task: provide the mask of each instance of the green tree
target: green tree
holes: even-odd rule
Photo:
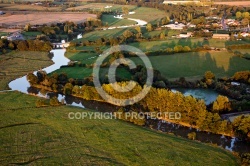
[[[151,30],[153,29],[151,24],[149,22],[146,26],[147,31],[149,32],[153,31]]]
[[[160,37],[160,39],[164,39],[165,37],[165,33],[163,32],[161,32]]]
[[[183,47],[180,45],[178,45],[174,47],[174,52],[179,53],[177,52],[182,52],[183,51]]]
[[[237,12],[236,13],[236,18],[239,19],[242,17],[242,13],[239,11]]]
[[[247,18],[249,18],[249,12],[244,12],[242,15],[242,17]]]
[[[57,98],[58,97],[52,97],[50,100],[50,105],[52,106],[56,106],[60,105],[60,103]]]
[[[25,41],[19,41],[17,46],[18,50],[23,51],[27,51],[29,49],[28,46],[27,42]]]
[[[27,79],[31,85],[39,83],[38,82],[38,80],[37,75],[36,77],[33,73],[29,73],[28,75],[27,73]]]
[[[123,35],[126,39],[132,37],[133,35],[133,34],[130,30],[126,30],[123,34]]]
[[[141,27],[140,26],[136,26],[135,29],[138,33],[141,33]]]
[[[31,25],[30,24],[26,24],[24,28],[24,32],[25,30],[27,32],[31,30]]]
[[[122,11],[124,15],[128,15],[129,14],[129,10],[128,7],[122,7]]]
[[[10,42],[8,45],[9,48],[13,50],[15,47],[16,46],[12,43],[14,42]]]
[[[36,107],[41,107],[46,106],[45,101],[41,99],[38,99],[36,102]]]
[[[247,18],[243,18],[245,19],[242,19],[241,23],[243,26],[247,26],[249,23],[249,19]]]
[[[189,46],[184,46],[183,49],[184,52],[190,52],[191,50]]]
[[[196,139],[196,133],[194,132],[190,132],[192,133],[188,133],[188,138],[194,140]]]
[[[64,94],[66,95],[70,95],[72,93],[73,85],[70,83],[66,83],[64,87]]]
[[[213,79],[215,78],[215,76],[211,71],[207,71],[207,73],[206,71],[204,76],[206,80]]]

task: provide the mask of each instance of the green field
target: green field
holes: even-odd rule
[[[175,79],[181,77],[185,77],[189,79],[199,79],[203,77],[206,71],[211,71],[215,74],[217,78],[227,76],[233,76],[234,72],[248,70],[250,69],[250,61],[233,55],[233,54],[226,51],[212,51],[208,52],[200,52],[180,53],[171,55],[153,56],[148,56],[154,68],[160,71],[165,78]],[[137,57],[133,58],[130,58],[134,61],[140,63]]]
[[[94,41],[102,37],[103,39],[104,37],[108,38],[112,37],[112,38],[121,36],[124,31],[126,31],[126,29],[109,29],[105,30],[98,30],[94,31],[84,34],[82,39],[77,39],[73,41],[78,42],[86,39],[87,40]]]
[[[74,107],[67,106],[38,108],[34,108],[37,97],[27,95],[16,92],[2,92],[0,95],[1,100],[0,105],[0,159],[1,165],[170,165],[202,165],[205,163],[212,166],[231,165],[237,165],[237,160],[231,153],[219,148],[167,134],[157,132],[122,121],[113,119],[92,119],[70,120],[67,115],[71,112],[75,113],[78,112],[92,112],[88,110]]]
[[[92,68],[81,67],[75,66],[77,67],[68,67],[59,69],[51,73],[51,74],[56,73],[67,73],[67,76],[70,78],[75,78],[82,79],[87,77],[92,76],[93,70]],[[130,72],[123,68],[117,68],[116,72],[116,76],[118,76],[120,78],[127,79],[131,80],[132,76],[131,76]],[[99,74],[100,79],[102,80],[106,77],[108,76],[109,68],[101,68]]]
[[[136,7],[135,9],[129,10],[135,12],[135,14],[131,14],[124,17],[139,19],[152,23],[154,23],[154,21],[160,18],[162,18],[168,16],[168,14],[161,10],[153,8],[141,7]]]
[[[209,70],[215,73],[216,77],[232,76],[236,71],[250,70],[250,61],[240,57],[236,56],[232,53],[225,51],[208,51],[210,52],[203,51],[205,52],[200,52],[180,53],[172,55],[168,55],[150,56],[149,58],[154,67],[158,70],[167,78],[171,79],[175,79],[181,77],[186,77],[189,79],[198,79],[202,78],[205,72]],[[133,46],[140,49],[144,52],[149,51],[163,51],[169,48],[173,48],[177,45],[188,46],[191,48],[201,47],[204,45],[209,45],[210,47],[223,48],[229,45],[242,44],[247,42],[243,41],[230,41],[213,39],[205,40],[202,38],[190,38],[188,39],[170,39],[155,41],[150,41],[129,43],[129,45]],[[95,52],[95,47],[93,46],[81,46],[74,48],[79,51],[71,52],[67,52],[66,55],[68,58],[74,61],[80,61],[86,64],[93,64],[98,57],[98,53]],[[92,34],[85,34],[88,39],[92,38],[99,36],[102,31],[100,33]],[[74,73],[74,68],[69,69],[61,69],[60,72]],[[101,46],[100,49],[104,51],[110,47],[107,46]],[[247,53],[249,50],[242,49],[243,53]],[[77,73],[85,74],[76,68]],[[138,64],[137,58],[131,58]],[[77,74],[70,75],[74,77],[72,78],[77,78]],[[83,51],[94,51],[94,52],[80,52]],[[119,30],[117,33],[121,33]],[[89,71],[87,75],[90,75]]]
[[[101,21],[103,22],[103,25],[106,25],[106,22],[108,26],[115,27],[120,26],[133,25],[137,23],[138,22],[126,19],[122,19],[114,18],[114,15],[109,15],[106,14],[102,15]]]
[[[97,55],[99,54],[95,53],[90,52],[92,53],[80,52],[66,52],[65,56],[71,60],[74,61],[79,61],[86,64],[92,64],[97,60],[95,59],[99,56]]]
[[[39,32],[22,32],[22,33],[26,40],[27,39],[34,39],[38,36],[36,35],[40,35],[43,33]]]
[[[129,45],[133,46],[145,52],[148,51],[158,51],[162,50],[163,51],[167,49],[167,48],[171,48],[173,49],[176,45],[189,46],[191,49],[204,46],[205,45],[207,45],[211,47],[221,48],[225,48],[226,46],[238,44],[246,44],[246,42],[244,41],[233,41],[221,40],[213,39],[205,40],[202,38],[189,38],[187,39],[169,39],[154,41],[148,41],[129,43]],[[90,40],[91,41],[99,39],[101,37],[105,37],[109,38],[113,35],[116,37],[121,35],[124,31],[124,29],[113,29],[115,30],[110,30],[100,31],[87,33],[82,37],[85,39],[81,39],[75,40],[77,42],[86,40]],[[87,59],[88,58],[99,55],[96,53],[86,53],[76,52],[72,53],[66,52],[66,56],[72,60],[77,61],[82,61]],[[80,47],[75,47],[75,49],[81,51],[81,50],[88,51],[93,51],[95,50],[95,46],[78,46]],[[162,31],[154,31],[145,34],[145,37],[151,36],[151,37],[159,35]],[[165,32],[166,36],[168,33],[172,34],[178,32],[174,31],[170,30],[171,31],[165,30]],[[100,46],[99,48],[104,51],[105,50],[109,48],[109,46]],[[245,50],[246,53],[249,50]],[[91,63],[93,60],[92,58]]]
[[[237,52],[238,52],[242,54],[244,56],[242,57],[250,58],[250,49],[236,49],[232,51]]]
[[[17,51],[19,52],[12,51],[11,53],[5,54],[0,55],[0,90],[8,89],[8,83],[12,80],[25,75],[29,72],[31,72],[48,66],[52,64],[52,62],[49,57],[48,58],[47,52],[23,51]]]
[[[66,10],[73,11],[84,11],[88,10],[95,11],[104,11],[111,12],[109,11],[116,12],[120,12],[121,14],[123,6],[128,8],[130,12],[135,12],[134,14],[130,14],[125,16],[125,17],[130,18],[140,19],[148,22],[152,22],[152,23],[157,19],[162,18],[168,16],[166,12],[160,10],[155,8],[141,7],[139,7],[131,5],[122,5],[107,3],[86,3],[88,4],[79,5],[81,6],[67,8]],[[112,6],[109,8],[104,8],[108,6]]]
[[[250,70],[250,61],[240,57],[236,56],[232,53],[225,51],[211,51],[207,52],[205,51],[203,52],[196,52],[182,53],[178,53],[171,55],[149,56],[149,58],[154,68],[160,71],[162,75],[169,79],[176,79],[181,77],[185,77],[192,80],[197,79],[201,79],[206,71],[211,71],[215,74],[217,78],[227,76],[232,76],[235,72],[239,71]],[[81,53],[67,53],[66,56],[72,60],[80,61],[83,63],[90,64],[94,63],[98,56],[98,53]],[[83,78],[83,76],[87,76],[91,75],[92,70],[78,67],[63,68],[54,72],[65,72],[69,74],[73,78]],[[143,43],[139,43],[139,48],[142,48],[143,51],[150,50],[160,50],[162,45],[147,45],[147,47],[144,46]],[[137,64],[141,64],[141,61],[137,57],[133,57],[132,60]],[[121,77],[124,73],[117,71],[118,75]],[[107,73],[106,68],[103,73],[101,72],[104,77]],[[94,57],[90,59],[90,57]]]
[[[6,36],[8,34],[5,32],[0,32],[0,38],[2,36]]]

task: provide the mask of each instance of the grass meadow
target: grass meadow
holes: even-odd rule
[[[182,77],[189,79],[199,79],[203,77],[206,71],[212,71],[217,78],[227,76],[233,76],[234,72],[248,70],[250,69],[250,61],[240,57],[236,56],[232,53],[225,51],[211,51],[207,52],[206,51],[202,52],[179,53],[171,55],[153,56],[148,56],[154,68],[158,70],[167,78],[172,79],[176,79]],[[134,61],[140,63],[137,57],[133,58],[130,58]]]
[[[41,69],[52,64],[53,64],[49,57],[48,58],[47,52],[43,52],[25,51],[17,51],[19,52],[12,51],[11,53],[5,54],[0,55],[0,90],[8,89],[8,83],[12,80],[25,75],[29,72],[36,71],[34,70]]]
[[[212,166],[229,165],[237,165],[237,159],[229,152],[220,148],[174,136],[174,135],[162,133],[128,123],[120,120],[110,119],[92,119],[88,118],[76,120],[76,119],[71,120],[67,117],[69,113],[85,112],[89,113],[93,111],[80,108],[67,106],[35,108],[35,102],[38,98],[34,96],[30,96],[17,92],[0,92],[0,100],[0,161],[2,165],[42,165],[46,164],[55,165],[167,165],[202,165],[205,163]]]
[[[244,58],[239,57],[227,51],[203,51],[201,52],[177,53],[170,55],[148,56],[154,68],[160,71],[162,75],[169,79],[177,79],[181,77],[184,77],[190,80],[201,79],[206,71],[211,71],[215,74],[217,78],[226,76],[231,77],[235,72],[239,71],[250,70],[250,61]],[[66,55],[69,59],[76,61],[81,61],[82,63],[91,64],[95,63],[96,59],[98,58],[98,54],[96,53],[67,52]],[[93,69],[78,67],[71,67],[67,68],[63,68],[54,72],[65,72],[69,74],[73,78],[83,78],[83,76],[90,76]],[[141,45],[138,46],[132,45],[138,48],[142,48],[143,51],[152,50],[159,50],[161,46],[147,45],[147,47],[141,43],[137,43]],[[141,64],[141,60],[137,57],[132,57],[131,60],[137,64]],[[122,78],[124,73],[123,73],[118,70],[117,73]],[[103,74],[102,72],[102,76],[106,76],[107,72],[105,68]],[[129,79],[130,77],[125,76]]]

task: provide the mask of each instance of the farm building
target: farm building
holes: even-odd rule
[[[23,35],[18,32],[12,34],[8,36],[7,35],[7,40],[13,41],[16,40],[25,40],[23,36]]]

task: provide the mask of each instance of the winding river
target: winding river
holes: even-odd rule
[[[208,143],[215,144],[228,150],[242,153],[250,151],[250,145],[243,141],[239,140],[236,138],[232,138],[200,131],[196,129],[190,128],[160,120],[149,120],[146,122],[146,126],[163,132],[170,133],[187,138],[187,133],[195,131],[197,135],[196,139],[202,142]],[[110,104],[94,101],[89,101],[71,96],[65,96],[60,94],[50,93],[45,94],[41,94],[38,89],[30,87],[30,85],[25,76],[16,79],[10,82],[9,86],[12,90],[16,90],[27,94],[31,93],[39,96],[49,98],[52,96],[57,96],[60,102],[63,98],[67,105],[69,105],[91,109],[103,112],[111,112],[117,110],[117,107]],[[55,49],[51,51],[54,55],[52,59],[54,64],[50,66],[42,69],[48,73],[50,73],[58,69],[63,65],[67,65],[70,60],[64,56],[66,49]],[[198,89],[190,91],[183,89],[175,89],[181,92],[185,95],[192,95],[196,96],[197,95],[201,98],[207,96],[203,94],[207,94],[208,90],[202,91],[205,89]],[[209,100],[216,98],[216,94],[213,92],[211,92],[212,96],[208,96]],[[33,73],[36,74],[36,71]]]
[[[160,120],[147,120],[146,126],[153,129],[168,133],[173,133],[173,134],[187,138],[187,134],[190,132],[196,132],[197,138],[195,138],[199,141],[207,143],[215,144],[225,149],[241,153],[248,152],[250,151],[250,145],[243,141],[241,141],[236,138],[232,138],[210,133],[198,131],[197,129],[190,128]],[[103,112],[112,112],[117,110],[117,106],[106,103],[94,101],[89,101],[71,96],[65,96],[60,94],[52,93],[42,94],[39,89],[34,88],[30,86],[28,80],[27,82],[26,75],[16,79],[10,82],[9,86],[12,90],[16,90],[28,94],[32,93],[38,96],[43,97],[49,98],[52,96],[57,96],[60,102],[63,98],[67,105],[69,105],[91,109]],[[204,99],[207,105],[208,104],[214,101],[218,95],[216,92],[210,90],[198,89],[174,89],[171,91],[175,92],[178,91],[182,92],[186,96],[191,95],[197,98]],[[58,69],[63,65],[67,65],[70,60],[64,56],[66,49],[55,49],[51,51],[54,55],[52,59],[54,64],[50,66],[42,69],[48,73],[50,73]],[[144,26],[147,22],[137,19],[129,19],[132,20],[137,21],[137,25]],[[123,26],[119,27],[109,27],[109,29],[118,28],[125,28],[130,26]],[[123,16],[117,16],[117,18],[123,19]],[[33,73],[36,74],[37,70]]]

